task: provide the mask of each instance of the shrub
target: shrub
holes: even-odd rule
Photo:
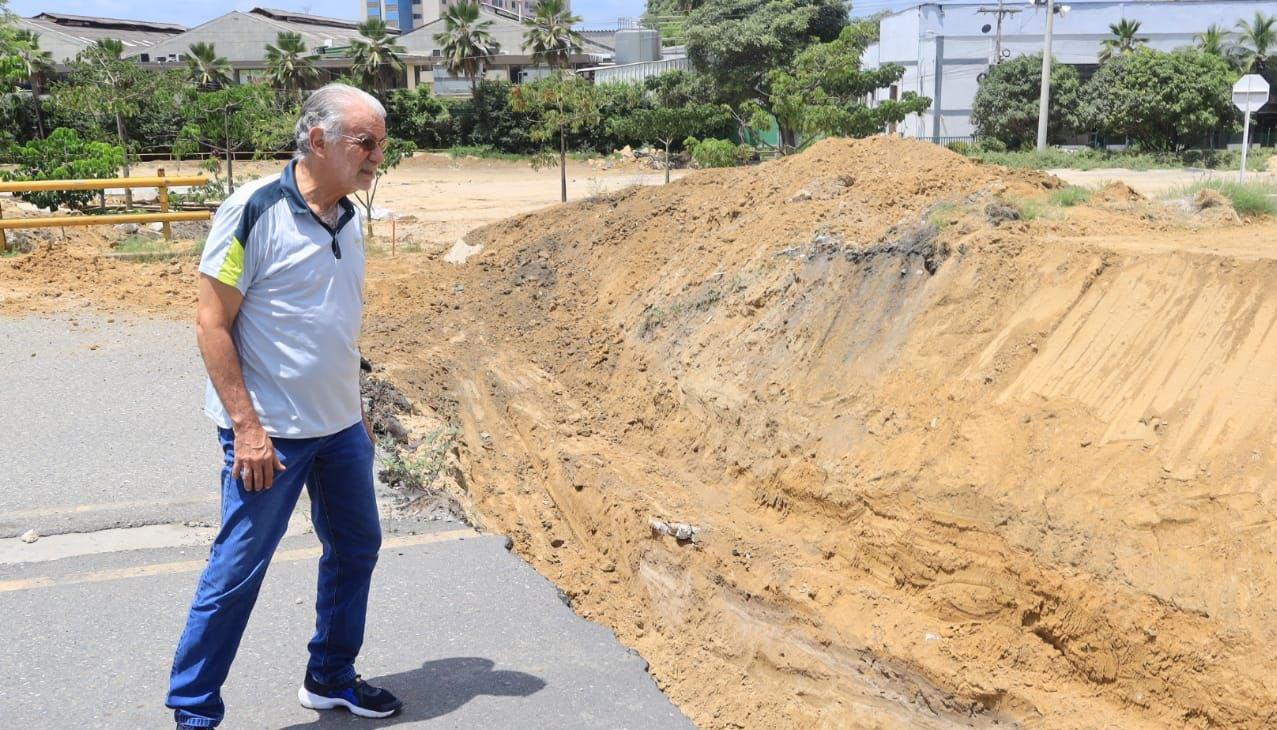
[[[713,139],[699,140],[690,136],[684,143],[698,167],[704,168],[721,167],[731,167],[736,165],[738,160],[738,146],[729,140]]]
[[[1092,129],[1110,138],[1127,140],[1145,150],[1177,150],[1196,143],[1214,131],[1230,131],[1235,128],[1238,114],[1231,102],[1232,69],[1223,58],[1186,47],[1169,53],[1142,47],[1104,63],[1081,90],[1076,114],[1078,126]]]
[[[428,86],[419,86],[416,90],[398,89],[390,92],[385,99],[388,127],[388,136],[413,142],[418,148],[435,149],[449,146],[452,142],[452,118],[447,106],[431,92]]]
[[[1011,148],[1019,148],[1036,140],[1039,110],[1042,53],[1017,57],[992,67],[979,86],[972,104],[971,119],[979,136],[998,140]],[[1076,106],[1079,89],[1079,76],[1074,66],[1052,61],[1050,112],[1048,120],[1048,138],[1058,138],[1067,126],[1066,114]]]
[[[49,180],[115,177],[124,160],[122,147],[102,142],[86,141],[71,129],[57,128],[44,140],[33,140],[11,149],[18,165],[14,171],[2,173],[7,180]],[[60,205],[81,209],[97,196],[97,191],[48,191],[42,192],[19,193],[18,197],[40,207],[54,212]]]

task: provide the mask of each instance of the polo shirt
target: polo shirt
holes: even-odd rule
[[[281,174],[258,180],[238,189],[218,208],[202,254],[199,271],[242,292],[243,300],[231,332],[243,372],[244,383],[265,432],[272,437],[311,438],[335,433],[362,421],[359,381],[360,356],[357,343],[361,323],[365,261],[361,221],[354,205],[346,198],[339,200],[340,219],[331,229],[309,207],[298,190],[293,160]],[[231,421],[210,379],[206,385],[205,412],[219,427],[232,428]]]

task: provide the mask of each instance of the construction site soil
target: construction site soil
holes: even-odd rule
[[[1057,178],[978,164],[933,145],[877,138],[823,141],[800,155],[754,167],[696,172],[668,186],[629,188],[507,219],[471,231],[450,250],[370,259],[363,352],[413,405],[412,442],[430,448],[445,423],[456,429],[448,487],[477,525],[510,535],[518,552],[562,589],[578,613],[604,624],[647,659],[659,684],[700,728],[980,727],[998,725],[1067,728],[1270,727],[1277,723],[1277,421],[1277,224],[1240,221],[1224,199],[1155,203],[1116,183],[1071,207],[1051,203]],[[190,317],[195,262],[127,263],[102,259],[100,234],[69,233],[70,238],[0,262],[0,311],[11,313],[93,304]]]

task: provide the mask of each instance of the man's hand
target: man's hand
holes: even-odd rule
[[[286,467],[277,457],[271,439],[262,428],[258,426],[235,430],[234,450],[235,458],[232,468],[232,476],[238,476],[242,481],[245,489],[250,492],[269,489],[273,485],[274,473],[285,471]]]

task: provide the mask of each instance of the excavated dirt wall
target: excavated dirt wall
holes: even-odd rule
[[[479,252],[462,262],[385,267],[370,289],[369,351],[420,405],[459,425],[464,495],[481,522],[512,535],[519,551],[562,586],[579,612],[610,625],[645,656],[666,691],[703,727],[915,727],[1017,723],[1047,727],[1261,727],[1277,721],[1273,599],[1277,264],[1254,228],[1173,213],[1115,186],[1077,209],[1048,206],[1055,179],[981,166],[928,145],[878,139],[824,142],[801,156],[749,169],[700,173],[661,189],[631,190],[494,224],[466,238]]]

